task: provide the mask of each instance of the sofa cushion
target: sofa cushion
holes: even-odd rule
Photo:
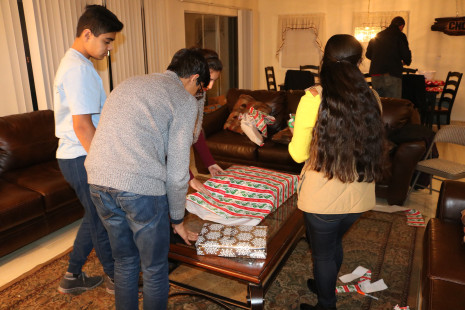
[[[53,160],[26,168],[7,172],[3,175],[4,179],[10,182],[34,191],[42,195],[45,203],[45,212],[49,212],[62,206],[68,204],[75,202],[77,198],[74,191],[66,181],[60,171],[56,160]]]
[[[460,241],[463,237],[463,232],[462,227],[455,222],[446,222],[437,218],[432,218],[429,222],[426,230],[424,252],[426,273],[429,278],[436,279],[458,283],[465,286],[465,268],[463,268],[465,257],[465,246]]]
[[[292,139],[292,135],[293,136],[288,126],[286,128],[273,135],[272,140],[274,142],[282,144],[288,145]]]
[[[241,127],[241,121],[239,118],[240,114],[248,113],[250,108],[252,107],[256,110],[258,110],[268,114],[271,112],[271,108],[263,102],[257,101],[252,97],[248,95],[244,94],[240,95],[229,116],[224,125],[224,129],[226,129],[237,133],[244,134],[244,132]]]
[[[288,118],[286,107],[286,92],[282,91],[253,90],[248,90],[232,88],[228,92],[226,97],[229,110],[231,111],[234,105],[241,94],[248,95],[252,97],[256,100],[264,103],[268,105],[271,109],[270,113],[266,112],[271,116],[273,116],[276,120],[274,124],[268,127],[268,131],[270,136],[282,129],[286,126],[286,122]]]
[[[19,225],[35,218],[43,216],[45,212],[43,204],[42,196],[38,193],[26,188],[8,182],[0,179],[0,192],[3,193],[0,197],[0,231],[6,231],[6,230]]]
[[[282,164],[292,165],[296,164],[290,155],[288,151],[288,146],[283,144],[279,144],[272,141],[267,140],[266,144],[258,150],[258,160],[261,162],[267,162],[269,163],[278,162]]]
[[[223,130],[208,137],[207,141],[207,145],[213,157],[237,158],[242,160],[246,160],[255,161],[257,158],[257,150],[258,146],[251,141],[248,137],[244,135],[240,135],[236,133],[225,130]]]
[[[0,174],[7,171],[27,167],[42,162],[54,159],[58,143],[58,139],[55,136],[55,128],[53,111],[49,110],[38,111],[0,117]]]

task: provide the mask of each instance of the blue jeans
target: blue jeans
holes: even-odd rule
[[[337,278],[343,259],[342,237],[351,226],[361,215],[361,213],[347,214],[324,214],[304,213],[307,230],[307,233],[310,237],[310,241],[313,259],[313,272],[318,294],[318,304],[324,307],[336,307],[337,300],[335,291]]]
[[[169,288],[168,269],[168,256],[170,237],[170,223],[167,196],[146,196],[90,184],[90,190],[92,199],[103,222],[108,232],[115,262],[115,297],[116,309],[133,310],[138,309],[138,280],[141,265],[143,274],[143,305],[146,310],[152,310],[156,309],[165,310],[167,306]]]
[[[85,263],[89,254],[94,247],[97,256],[102,264],[104,271],[110,278],[114,278],[114,261],[112,256],[110,244],[107,232],[98,215],[95,207],[90,197],[89,186],[87,179],[87,173],[84,166],[86,156],[82,156],[74,159],[58,159],[58,163],[61,171],[65,179],[74,190],[77,196],[84,208],[85,213],[75,239],[69,262],[68,272],[75,274],[81,273],[82,267]]]
[[[372,76],[371,80],[372,86],[378,93],[380,97],[401,98],[402,96],[402,79],[398,77],[393,76],[386,74],[387,75]]]

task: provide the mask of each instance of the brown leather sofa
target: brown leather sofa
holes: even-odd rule
[[[77,220],[83,216],[84,210],[72,189],[62,176],[55,157],[58,142],[54,132],[54,115],[52,111],[46,110],[0,117],[0,257],[11,252]]]
[[[304,92],[300,90],[278,91],[230,89],[226,95],[227,103],[221,108],[204,116],[203,127],[209,149],[217,162],[221,167],[226,168],[233,164],[241,164],[250,165],[299,174],[303,166],[294,162],[288,152],[287,144],[274,142],[272,138],[278,131],[286,127],[289,113],[295,113],[300,99]],[[391,154],[392,167],[391,174],[386,176],[376,187],[376,193],[378,197],[386,198],[389,204],[402,205],[405,201],[415,166],[426,150],[424,141],[414,141],[394,145]],[[267,103],[271,108],[271,115],[276,118],[275,124],[268,129],[269,137],[265,140],[265,144],[261,147],[250,141],[248,136],[222,129],[224,124],[241,94],[251,95],[257,101]],[[420,124],[420,119],[418,113],[410,101],[402,99],[382,98],[383,112],[383,118],[386,124],[386,131],[388,135],[392,132],[408,124]],[[208,170],[202,165],[199,156],[195,156],[197,170],[201,173],[207,174]]]
[[[465,182],[447,180],[442,183],[437,206],[436,217],[431,219],[428,223],[425,231],[423,243],[423,263],[421,279],[421,309],[426,310],[459,309],[465,309],[465,245],[463,242],[464,235],[463,226],[461,220],[461,211],[465,209]]]

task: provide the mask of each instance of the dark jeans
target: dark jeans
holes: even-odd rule
[[[328,307],[336,307],[337,300],[335,291],[337,278],[343,259],[342,237],[351,226],[361,215],[361,213],[347,214],[324,214],[304,213],[307,230],[307,233],[310,237],[310,243],[312,251],[314,277],[318,293],[318,302],[321,306]]]
[[[84,165],[86,156],[82,156],[74,159],[58,159],[58,163],[61,171],[64,177],[74,190],[77,196],[84,208],[85,213],[75,239],[69,262],[68,272],[75,274],[79,274],[89,255],[93,248],[103,267],[104,271],[110,278],[114,278],[114,261],[112,256],[110,244],[107,232],[98,215],[95,207],[90,197],[89,186],[87,180],[87,174]]]
[[[117,310],[138,310],[138,283],[140,268],[142,266],[143,278],[143,305],[145,310],[166,310],[169,290],[168,268],[168,256],[170,237],[170,223],[167,196],[147,196],[94,185],[90,185],[91,195],[100,216],[108,232],[115,260],[115,302]]]

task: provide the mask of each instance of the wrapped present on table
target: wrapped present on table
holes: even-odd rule
[[[205,223],[203,226],[195,245],[196,245],[197,255],[211,255],[227,257],[244,257],[264,259],[266,258],[266,246],[267,226],[249,226],[245,225],[237,226],[230,226],[213,223]]]
[[[298,182],[298,176],[291,174],[278,172],[267,169],[255,167],[237,165],[233,165],[218,176],[208,179],[204,185],[211,195],[205,195],[198,192],[187,196],[186,203],[186,209],[191,213],[195,214],[203,219],[227,225],[256,225],[295,193]]]
[[[439,80],[427,80],[429,79],[425,80],[425,83],[427,87],[432,87],[443,86],[445,85],[445,81]]]

